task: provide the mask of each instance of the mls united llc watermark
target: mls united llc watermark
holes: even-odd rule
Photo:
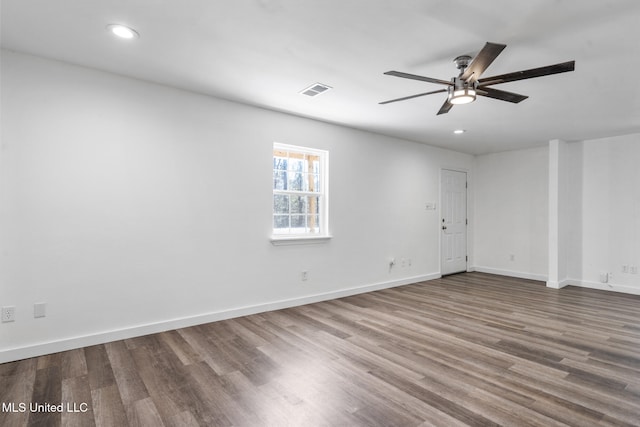
[[[73,402],[69,402],[57,404],[52,404],[47,402],[43,403],[32,402],[28,403],[22,402],[2,402],[1,407],[1,411],[4,413],[23,413],[27,412],[34,413],[56,413],[60,412],[71,413],[86,413],[89,409],[88,404],[84,402],[80,403]]]

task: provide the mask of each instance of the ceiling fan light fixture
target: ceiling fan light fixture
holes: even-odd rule
[[[449,102],[454,105],[467,104],[475,101],[476,97],[476,90],[468,87],[451,89],[450,87],[449,94]]]

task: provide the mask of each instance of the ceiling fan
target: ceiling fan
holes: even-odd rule
[[[386,104],[438,93],[447,92],[448,96],[437,115],[448,113],[453,105],[469,103],[475,101],[477,95],[514,103],[519,103],[529,97],[524,95],[495,89],[489,86],[504,83],[555,74],[572,71],[575,69],[575,61],[571,61],[537,68],[488,77],[480,78],[482,74],[503,50],[507,45],[487,42],[474,59],[467,55],[459,56],[453,60],[460,72],[459,77],[454,77],[449,81],[427,77],[395,71],[388,71],[383,74],[404,78],[445,85],[447,88],[390,100],[378,104]]]

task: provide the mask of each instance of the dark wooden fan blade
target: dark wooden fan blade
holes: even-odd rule
[[[479,86],[477,92],[478,95],[496,99],[513,103],[518,103],[528,98],[529,97],[515,93],[499,90],[489,87]]]
[[[437,114],[438,115],[444,114],[448,113],[453,106],[454,105],[450,103],[448,99],[447,99],[441,107]]]
[[[378,104],[386,104],[410,99],[428,95],[438,93],[446,92],[448,90],[444,89],[440,89],[440,90],[433,91],[404,97],[381,102]]]
[[[385,75],[389,75],[404,78],[423,81],[433,83],[448,85],[452,85],[452,82],[444,80],[427,77],[406,73],[395,71],[389,71],[384,73]]]
[[[486,86],[509,82],[555,74],[574,71],[575,67],[575,60],[557,64],[537,68],[515,72],[484,78],[478,80],[479,85]]]
[[[480,76],[504,49],[507,45],[487,42],[482,49],[465,70],[461,77],[464,80],[478,80]]]

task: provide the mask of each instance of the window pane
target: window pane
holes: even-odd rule
[[[299,229],[294,231],[296,232],[303,232],[305,231],[306,221],[306,216],[304,215],[291,215],[291,228],[294,229]]]
[[[278,157],[274,157],[274,170],[286,170],[287,168],[287,159],[285,158]]]
[[[289,212],[289,196],[285,195],[274,195],[274,203],[273,210],[274,214],[288,214]]]
[[[290,158],[288,164],[289,168],[288,170],[295,172],[302,172],[304,171],[304,167],[305,161],[301,158]]]
[[[292,214],[297,213],[303,214],[306,213],[306,197],[304,196],[292,196],[291,199],[291,203],[290,207],[291,211]]]
[[[288,231],[289,225],[289,216],[287,215],[274,215],[274,229],[287,229]]]
[[[289,172],[288,177],[289,178],[288,185],[288,190],[295,191],[305,191],[304,184],[303,173],[295,173]]]
[[[308,232],[313,233],[318,233],[322,230],[320,230],[319,216],[317,215],[310,215],[308,219]]]
[[[274,181],[273,188],[277,190],[287,190],[287,175],[286,171],[274,171]]]
[[[310,186],[310,191],[319,192],[321,192],[322,189],[320,187],[320,178],[318,174],[314,174],[310,176],[310,180],[311,180],[313,187],[311,188]]]
[[[320,210],[319,211],[320,205],[320,197],[308,196],[308,209],[307,213],[312,214],[319,214]]]

